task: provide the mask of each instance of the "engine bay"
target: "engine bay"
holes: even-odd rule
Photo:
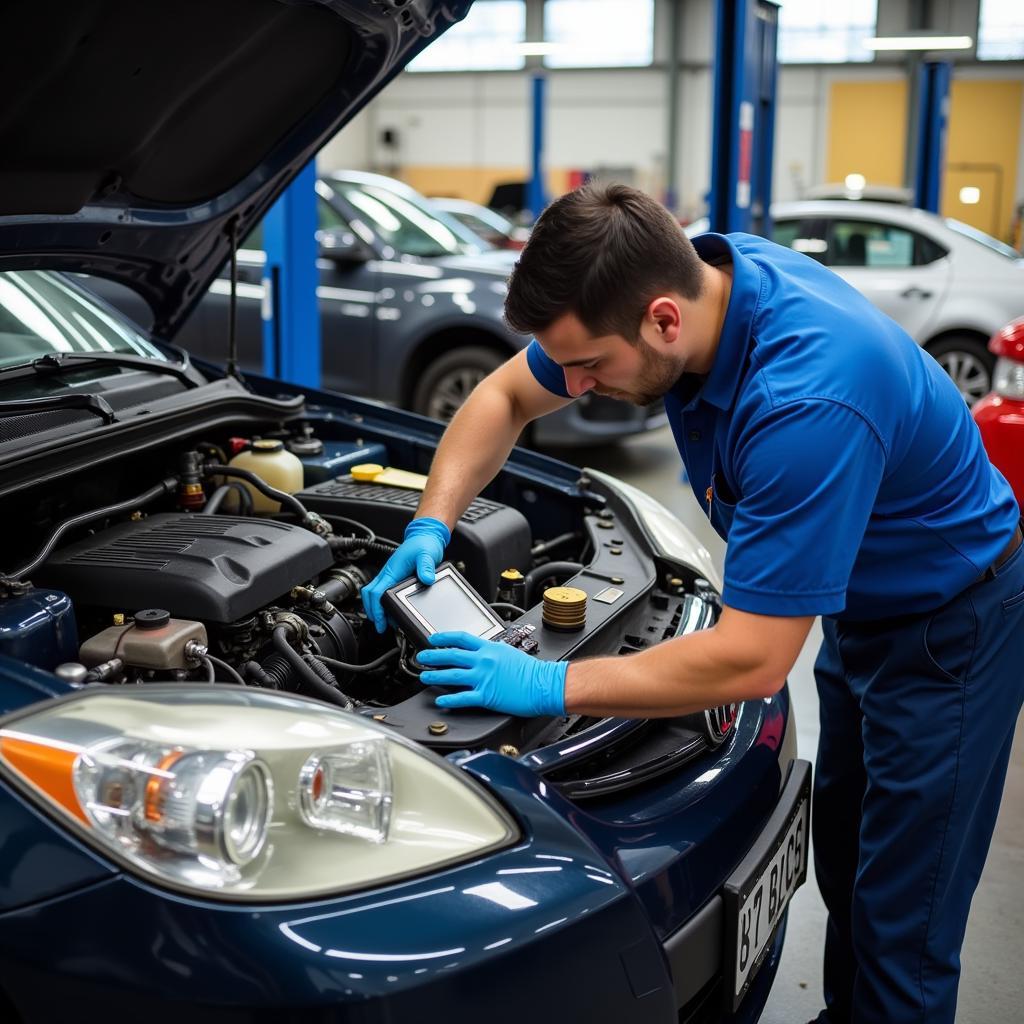
[[[436,708],[434,690],[420,683],[412,631],[393,619],[392,628],[379,636],[364,614],[360,593],[395,549],[420,500],[422,478],[404,470],[366,473],[389,466],[389,446],[304,421],[249,435],[227,431],[186,439],[181,445],[113,462],[80,478],[43,482],[17,496],[26,530],[4,544],[0,591],[0,652],[53,672],[73,685],[127,685],[190,680],[260,687],[303,694],[364,714],[440,751],[489,748],[518,753],[552,744],[593,724],[593,720],[524,719],[483,710]],[[582,489],[571,498],[502,480],[471,503],[454,528],[446,557],[466,592],[505,640],[547,659],[633,652],[710,620],[713,609],[707,584],[653,558],[633,517],[609,496]],[[239,459],[260,450],[285,452],[301,469],[288,488],[279,489],[251,469],[264,463]],[[565,591],[579,606],[552,607]]]

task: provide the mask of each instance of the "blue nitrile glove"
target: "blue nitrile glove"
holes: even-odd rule
[[[568,663],[539,660],[508,644],[486,640],[465,632],[436,633],[429,638],[432,648],[419,651],[417,661],[426,666],[440,666],[440,670],[422,671],[420,680],[427,685],[462,686],[471,688],[461,692],[439,696],[434,703],[445,708],[482,707],[524,717],[565,715],[564,690]]]
[[[444,551],[452,536],[447,526],[431,516],[413,519],[405,529],[403,542],[387,561],[379,574],[361,590],[361,596],[366,614],[373,622],[378,633],[384,633],[387,623],[381,604],[381,595],[388,589],[415,573],[422,584],[433,584],[435,580],[435,566],[443,559]]]

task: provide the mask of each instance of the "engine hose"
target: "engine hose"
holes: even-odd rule
[[[233,466],[216,463],[205,463],[203,472],[208,476],[231,476],[244,480],[265,496],[296,513],[304,523],[308,520],[310,514],[303,504],[291,494],[272,487],[255,474],[249,471]]]
[[[399,649],[395,647],[370,662],[362,664],[348,663],[322,655],[317,656],[321,661],[331,668],[347,672],[368,672],[378,669],[392,659],[399,653]]]
[[[293,672],[307,687],[311,693],[321,699],[339,706],[347,710],[352,710],[354,706],[352,702],[347,696],[325,681],[320,676],[291,646],[288,640],[288,628],[279,625],[272,631],[272,643],[276,651],[286,659]]]
[[[0,574],[0,583],[13,584],[22,581],[31,573],[44,563],[63,535],[74,528],[103,518],[138,509],[166,495],[177,492],[179,481],[177,477],[169,477],[139,495],[118,503],[85,512],[64,521],[57,526],[38,555],[27,565],[8,574]]]
[[[277,689],[287,689],[287,684],[292,675],[289,663],[277,653],[271,655],[261,664],[254,661],[248,661],[244,667],[244,674],[261,686],[266,688]]]
[[[332,550],[337,554],[346,554],[351,551],[359,550],[368,553],[374,553],[389,558],[397,549],[380,540],[371,542],[363,538],[349,537],[333,537],[328,539]]]
[[[536,596],[534,592],[539,583],[552,576],[561,577],[573,576],[584,568],[580,562],[558,561],[544,564],[528,571],[524,577],[524,604],[530,608],[536,601]]]
[[[251,494],[241,483],[231,482],[220,486],[215,490],[202,509],[201,514],[212,515],[216,513],[227,496],[233,491],[238,493],[241,503],[240,508],[244,514],[251,514],[253,510],[253,503]]]
[[[228,681],[242,686],[246,685],[244,678],[228,663],[213,655],[207,654],[205,659],[218,668],[228,677]]]

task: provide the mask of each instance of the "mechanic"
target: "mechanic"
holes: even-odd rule
[[[430,584],[459,515],[498,471],[527,423],[591,391],[645,406],[662,397],[692,488],[718,533],[727,540],[722,613],[715,627],[624,656],[555,663],[464,633],[436,634],[421,655],[423,683],[466,688],[436,698],[443,708],[480,706],[518,715],[673,716],[778,692],[818,616],[825,634],[815,667],[821,722],[812,819],[817,878],[828,911],[823,1022],[953,1022],[965,923],[994,828],[1024,685],[1024,571],[1018,508],[1006,480],[991,466],[965,403],[940,366],[853,288],[811,258],[749,234],[703,234],[690,243],[666,209],[635,189],[585,186],[557,200],[541,216],[511,278],[504,314],[510,327],[535,339],[480,384],[450,424],[440,444],[422,500],[403,543],[363,594],[367,614],[384,630],[380,593],[412,573]]]

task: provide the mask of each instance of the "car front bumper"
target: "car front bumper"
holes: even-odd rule
[[[670,780],[601,810],[571,803],[522,762],[490,752],[460,762],[499,797],[521,824],[523,839],[506,850],[402,884],[334,900],[284,906],[205,902],[166,892],[122,873],[108,875],[0,916],[0,994],[13,1004],[6,1018],[24,1024],[69,1019],[121,1019],[197,1024],[271,1024],[483,1019],[493,1022],[603,1020],[674,1024],[680,1009],[699,1020],[756,1021],[777,967],[784,925],[776,936],[768,958],[736,1016],[723,1015],[723,912],[717,884],[763,836],[780,793],[780,775],[791,762],[794,731],[785,696],[753,705],[738,720],[736,737],[706,767],[703,795],[689,816],[679,812],[695,795]],[[59,870],[58,840],[83,850],[31,805],[23,805],[39,827],[20,829],[22,862]],[[640,821],[638,808],[654,822],[672,820],[669,829]],[[742,789],[757,807],[735,798]],[[9,790],[4,800],[23,800]]]

